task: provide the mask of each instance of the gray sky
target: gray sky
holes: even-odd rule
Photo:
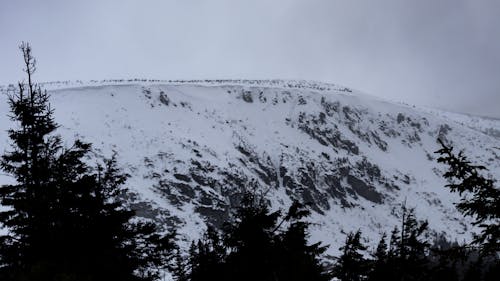
[[[157,0],[87,0],[83,1],[55,0],[0,0],[0,84],[12,83],[22,79],[20,52],[17,47],[23,40],[31,42],[38,64],[38,71],[35,78],[39,81],[122,78],[192,79],[199,78],[261,78],[309,79],[341,84],[392,100],[500,117],[500,1],[494,0],[338,0],[224,0]]]

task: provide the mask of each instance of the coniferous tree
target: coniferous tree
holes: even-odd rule
[[[226,224],[220,235],[214,228],[209,228],[202,239],[196,244],[192,244],[190,252],[190,270],[189,280],[193,281],[204,280],[237,280],[310,281],[327,281],[330,277],[320,259],[325,248],[318,243],[310,245],[307,241],[309,224],[302,219],[309,215],[309,211],[304,205],[294,202],[284,217],[280,212],[271,212],[263,198],[248,193],[243,196],[242,202],[235,213],[234,220]]]
[[[387,267],[391,269],[386,276],[386,281],[395,281],[401,279],[401,259],[399,250],[400,248],[400,243],[401,239],[399,227],[395,226],[391,232],[389,247],[387,257]]]
[[[400,253],[401,257],[409,262],[413,267],[422,265],[426,263],[426,257],[429,250],[430,244],[424,236],[428,230],[428,221],[418,221],[415,215],[414,209],[407,210],[405,206],[403,206],[403,221],[401,234]]]
[[[453,153],[453,147],[449,147],[439,140],[442,148],[435,153],[442,155],[436,160],[447,165],[448,169],[443,176],[452,182],[447,185],[451,192],[458,192],[462,197],[460,202],[455,206],[466,216],[473,217],[475,220],[473,224],[481,228],[481,232],[475,236],[473,243],[480,246],[481,251],[486,255],[491,254],[496,255],[500,250],[500,188],[494,186],[495,180],[484,176],[479,173],[482,171],[487,170],[486,167],[479,165],[473,165],[463,153],[462,151],[457,154]]]
[[[388,252],[387,254],[388,248],[388,246],[386,242],[387,236],[384,232],[378,244],[375,252],[373,255],[376,261],[383,262],[385,262],[386,261],[388,257]]]
[[[428,230],[428,221],[418,221],[416,217],[414,209],[407,209],[405,205],[402,206],[402,226],[399,247],[399,262],[402,276],[404,280],[426,280],[426,268],[428,265],[428,260],[427,258],[430,245],[425,236]]]
[[[189,277],[189,271],[191,267],[191,262],[189,258],[185,256],[183,256],[178,246],[176,246],[173,254],[172,255],[172,264],[169,269],[172,276],[178,281],[186,281],[190,280]],[[194,257],[195,253],[194,252],[194,242],[190,248],[189,257]]]
[[[277,251],[274,242],[275,233],[278,220],[281,214],[280,211],[270,212],[268,206],[263,198],[247,193],[243,198],[241,205],[236,211],[234,224],[226,224],[224,231],[224,241],[231,253],[226,259],[227,269],[235,280],[273,280],[274,272],[277,267],[276,260]]]
[[[426,272],[428,272],[428,256],[430,244],[426,239],[428,224],[426,221],[419,221],[416,218],[414,209],[407,209],[404,203],[401,210],[401,230],[396,225],[391,234],[390,243],[387,260],[387,265],[392,269],[385,280],[427,280]]]
[[[374,259],[372,262],[371,270],[370,271],[368,280],[373,281],[380,281],[391,280],[387,278],[391,275],[393,269],[390,265],[389,260],[389,251],[387,243],[386,244],[387,235],[384,233],[377,246],[376,250],[373,254]]]
[[[456,242],[449,242],[442,234],[436,238],[429,254],[429,258],[431,265],[429,269],[429,280],[444,281],[448,280],[451,281],[458,281],[463,274],[463,268],[465,267],[465,263],[468,257],[467,250],[463,245],[460,245]]]
[[[48,103],[49,95],[32,83],[32,75],[35,70],[35,61],[32,56],[30,46],[23,43],[20,47],[22,51],[28,80],[27,84],[18,83],[19,91],[8,97],[11,110],[10,119],[18,124],[17,128],[8,130],[8,134],[12,141],[11,151],[2,156],[0,166],[3,170],[14,177],[18,183],[10,185],[5,185],[0,188],[0,198],[3,205],[10,208],[5,211],[0,212],[0,223],[9,229],[10,233],[1,237],[0,272],[0,279],[8,279],[20,274],[28,274],[26,265],[33,262],[34,253],[42,251],[46,242],[42,238],[50,236],[52,220],[52,213],[59,204],[53,198],[58,189],[51,183],[53,177],[51,171],[55,170],[57,153],[61,148],[61,140],[59,136],[49,136],[57,127],[52,116],[53,112]],[[82,143],[76,143],[73,153],[86,148]]]
[[[342,255],[340,256],[338,261],[333,270],[333,275],[343,281],[358,281],[367,279],[368,267],[368,262],[364,257],[362,252],[368,248],[361,242],[361,231],[359,230],[354,233],[352,232],[347,235],[345,243],[340,249],[342,251]]]
[[[280,280],[299,281],[303,280],[324,281],[330,280],[330,274],[326,272],[325,268],[320,259],[321,255],[326,251],[326,246],[321,246],[321,242],[309,245],[307,240],[309,235],[308,230],[310,223],[303,219],[310,215],[310,211],[306,206],[295,201],[289,209],[287,215],[283,218],[290,225],[276,238],[279,254],[277,258],[280,265],[278,275]]]
[[[429,266],[427,270],[428,271],[427,276],[429,281],[459,281],[459,273],[457,267],[457,261],[449,251],[440,251],[434,250],[430,257],[437,259],[434,263],[436,263],[432,266]]]
[[[391,232],[390,243],[389,245],[388,258],[395,258],[399,256],[399,250],[401,237],[400,239],[400,232],[397,226],[395,226]]]
[[[228,252],[227,248],[218,232],[212,227],[209,226],[202,239],[197,242],[192,244],[190,250],[190,269],[189,280],[194,281],[228,280],[229,280],[228,269],[225,264]],[[183,279],[176,276],[178,280]]]
[[[483,271],[482,269],[484,266],[482,257],[479,257],[478,259],[469,263],[467,268],[462,279],[462,281],[478,281],[483,280]]]
[[[154,280],[159,274],[154,268],[162,267],[172,248],[171,236],[163,236],[156,233],[156,228],[151,222],[131,223],[134,212],[124,206],[120,198],[127,190],[122,186],[128,176],[119,171],[114,156],[95,169],[87,165],[83,158],[90,153],[91,145],[78,140],[69,148],[64,148],[60,137],[53,133],[57,128],[49,102],[49,95],[31,81],[35,65],[29,44],[22,43],[21,48],[28,78],[27,84],[19,83],[19,91],[9,97],[12,119],[18,126],[8,131],[12,142],[11,150],[1,157],[1,168],[16,179],[16,184],[0,186],[0,198],[3,205],[10,208],[0,213],[0,223],[8,229],[8,233],[0,237],[0,280],[90,281],[95,280]]]

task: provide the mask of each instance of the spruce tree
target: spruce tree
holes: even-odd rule
[[[227,269],[235,280],[273,280],[274,271],[277,267],[276,260],[277,251],[274,242],[275,232],[278,220],[281,214],[279,211],[271,212],[264,198],[248,193],[244,195],[240,207],[236,210],[234,223],[225,225],[224,233],[224,241],[231,253],[226,259]]]
[[[340,256],[338,261],[333,270],[333,275],[343,281],[359,281],[367,279],[368,267],[368,262],[364,257],[362,252],[368,248],[361,242],[361,231],[359,230],[356,232],[352,232],[347,235],[345,243],[340,249],[342,251],[342,255]]]
[[[401,280],[402,271],[401,268],[402,265],[400,253],[400,243],[401,239],[399,227],[395,226],[392,231],[391,234],[389,248],[387,258],[387,266],[391,269],[390,271],[384,280],[391,281]]]
[[[414,209],[407,209],[403,206],[402,228],[401,232],[400,255],[403,259],[407,261],[411,267],[417,267],[426,263],[426,257],[428,253],[430,245],[425,236],[428,230],[428,221],[418,221],[416,217]]]
[[[35,70],[35,61],[31,54],[31,47],[27,44],[23,43],[20,47],[22,51],[28,83],[18,83],[18,92],[9,96],[9,103],[11,110],[10,120],[18,124],[16,128],[8,130],[8,135],[12,141],[11,150],[2,156],[0,166],[5,172],[16,178],[17,184],[0,186],[0,197],[2,204],[9,209],[0,212],[0,223],[9,230],[9,234],[1,236],[0,273],[0,279],[6,280],[11,279],[20,274],[28,274],[28,264],[33,264],[36,253],[43,251],[46,244],[45,238],[51,236],[52,229],[55,225],[53,221],[53,214],[58,205],[53,195],[57,192],[57,187],[52,183],[54,178],[52,171],[56,171],[57,152],[62,150],[60,136],[49,135],[57,128],[53,118],[53,112],[48,103],[49,96],[32,82],[32,75]],[[86,148],[83,144],[77,143],[73,152]]]
[[[378,244],[375,252],[373,255],[376,261],[383,262],[387,260],[388,255],[387,250],[388,252],[388,246],[386,242],[387,236],[384,232]]]
[[[9,208],[5,211],[0,212],[0,223],[8,229],[8,233],[0,238],[0,280],[90,281],[95,280],[153,280],[159,276],[158,268],[162,267],[172,248],[171,235],[162,236],[156,233],[156,227],[151,223],[145,222],[131,223],[135,213],[125,206],[121,198],[127,192],[123,185],[128,176],[119,170],[114,156],[96,168],[91,167],[83,160],[91,152],[91,145],[77,139],[70,148],[63,148],[60,136],[53,134],[58,126],[54,120],[48,94],[32,82],[35,64],[29,44],[22,43],[21,47],[28,77],[27,84],[19,83],[19,91],[9,97],[11,112],[10,118],[18,125],[8,132],[12,142],[12,148],[1,157],[1,168],[16,179],[16,184],[0,186],[0,198],[3,205]]]
[[[182,254],[181,249],[176,245],[172,255],[172,262],[169,268],[170,273],[174,278],[175,280],[180,281],[189,281],[189,271],[191,267],[191,263],[189,258]],[[189,255],[194,257],[193,249],[194,251],[194,244],[192,244],[190,250]]]
[[[428,269],[428,257],[430,244],[426,238],[428,227],[428,222],[417,220],[414,209],[407,209],[403,203],[401,211],[401,230],[396,225],[391,234],[390,245],[388,253],[387,264],[391,269],[390,273],[385,280],[426,280]]]
[[[196,244],[192,244],[190,251],[190,264],[191,269],[188,279],[192,281],[205,280],[228,280],[311,281],[328,281],[330,277],[320,258],[326,248],[318,243],[309,244],[307,240],[309,223],[304,220],[309,214],[307,207],[297,202],[293,203],[286,215],[281,215],[280,211],[271,212],[263,198],[250,193],[245,193],[242,202],[234,214],[234,218],[223,227],[222,233],[218,233],[214,228],[209,228],[202,239]]]
[[[189,280],[194,281],[228,280],[230,280],[228,273],[229,269],[225,266],[228,250],[217,230],[209,226],[202,239],[197,242],[192,244],[190,250],[190,261],[189,259],[190,269]],[[177,274],[176,276],[177,280],[181,280],[185,278]]]
[[[482,231],[476,235],[473,244],[480,246],[480,250],[486,255],[490,254],[495,255],[500,251],[500,188],[495,185],[495,180],[481,175],[481,172],[487,170],[485,166],[477,165],[473,165],[461,150],[457,155],[453,151],[453,147],[445,145],[441,140],[438,140],[443,148],[435,152],[441,156],[436,160],[447,165],[447,171],[442,176],[451,182],[445,186],[452,192],[458,192],[462,197],[460,201],[456,206],[464,215],[474,218],[473,224],[479,227]]]
[[[456,242],[448,242],[444,236],[441,235],[436,237],[434,243],[431,248],[429,259],[431,261],[431,265],[429,269],[429,280],[444,281],[458,281],[463,273],[464,262],[466,261],[468,256],[467,249]]]
[[[389,280],[388,278],[391,274],[393,269],[390,265],[389,260],[388,246],[386,242],[387,236],[384,232],[379,242],[375,252],[372,254],[374,259],[372,262],[371,269],[368,276],[369,276],[368,280],[373,281],[378,281]]]
[[[394,258],[399,256],[400,239],[400,232],[397,226],[395,226],[392,231],[391,234],[389,247],[388,256],[390,258]]]
[[[304,220],[310,215],[310,211],[307,206],[295,201],[289,209],[287,214],[283,219],[288,223],[288,227],[280,234],[276,238],[278,253],[277,259],[280,266],[277,274],[280,278],[279,280],[299,281],[303,280],[320,281],[325,281],[330,280],[331,274],[327,272],[320,258],[326,250],[326,246],[322,246],[320,242],[312,244],[308,244],[309,230],[310,223]]]

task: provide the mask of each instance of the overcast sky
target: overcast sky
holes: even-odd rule
[[[393,100],[485,115],[500,117],[500,1],[496,0],[343,0],[245,0],[179,0],[175,1],[159,0],[87,0],[83,1],[53,0],[0,0],[0,84],[13,83],[23,78],[18,46],[22,40],[31,42],[38,64],[38,71],[35,78],[39,81],[104,79],[141,77],[158,79],[225,78],[259,78],[310,79],[340,84]]]

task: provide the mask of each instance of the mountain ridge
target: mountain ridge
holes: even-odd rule
[[[59,131],[67,141],[79,137],[91,142],[98,157],[107,156],[116,149],[122,168],[131,175],[128,184],[131,188],[130,202],[142,216],[152,218],[170,227],[178,226],[185,242],[197,238],[207,223],[219,226],[229,217],[229,210],[237,204],[242,188],[250,188],[267,195],[273,209],[284,209],[294,199],[312,203],[314,228],[311,233],[311,240],[332,244],[328,253],[335,254],[344,237],[340,234],[360,228],[371,241],[378,241],[382,232],[388,232],[398,221],[397,207],[406,199],[408,206],[415,206],[420,219],[428,219],[436,235],[446,231],[449,239],[468,240],[472,230],[453,205],[459,198],[443,188],[445,181],[440,177],[441,167],[435,161],[433,153],[438,147],[436,140],[440,138],[466,150],[474,161],[487,165],[494,176],[500,175],[500,153],[491,148],[499,145],[499,138],[487,131],[500,129],[500,122],[493,120],[486,121],[444,112],[388,102],[345,87],[327,83],[277,80],[204,80],[174,81],[148,80],[144,81],[108,80],[68,88],[69,83],[40,84],[51,92],[57,122],[61,124]],[[0,113],[8,111],[3,93],[0,105]],[[4,129],[0,135],[1,143],[8,145]],[[4,116],[0,116],[1,124],[10,124]],[[2,93],[10,92],[9,87],[0,87]]]

